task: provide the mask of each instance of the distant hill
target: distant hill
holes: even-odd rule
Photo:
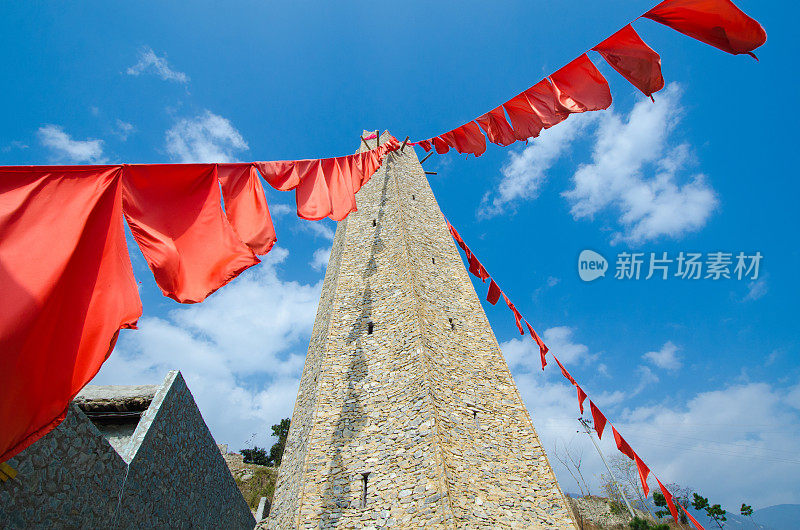
[[[723,527],[727,530],[751,529],[756,528],[766,530],[794,530],[800,527],[800,504],[781,504],[754,511],[753,518],[743,517],[737,513],[726,512],[727,521]],[[714,522],[702,512],[691,509],[692,514],[707,529],[717,528]]]
[[[768,530],[791,530],[800,529],[800,504],[782,504],[755,510],[752,518],[740,516],[738,510],[734,512],[728,511],[726,515],[727,520],[724,524],[724,530],[745,530],[749,529]],[[586,521],[594,524],[596,528],[611,528],[609,516],[600,512],[609,512],[594,506],[585,506],[586,501],[593,501],[596,505],[600,500],[607,505],[608,499],[595,496],[584,497],[578,494],[567,493],[571,499],[574,509],[578,509],[586,517]],[[691,514],[708,530],[713,530],[719,527],[702,511],[698,511],[689,507]],[[626,513],[617,516],[620,520],[614,520],[613,524],[627,524]],[[652,500],[648,499],[651,511],[655,512],[658,508],[652,504]]]
[[[786,530],[800,528],[800,504],[780,504],[761,509],[754,511],[753,517],[756,522],[771,530]]]

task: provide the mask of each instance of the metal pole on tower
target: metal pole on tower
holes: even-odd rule
[[[611,480],[616,487],[625,503],[632,518],[636,517],[632,507],[619,484],[616,480],[609,466],[599,445],[595,440],[587,421],[582,418],[577,418],[584,428],[586,433],[589,437],[601,458],[609,474]]]

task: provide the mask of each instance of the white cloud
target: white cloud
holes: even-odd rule
[[[276,203],[269,206],[270,214],[277,217],[287,215],[295,212],[295,208],[291,205],[280,203]]]
[[[118,136],[122,141],[126,141],[129,136],[135,131],[135,127],[131,124],[116,118],[114,130],[114,134]]]
[[[569,146],[572,141],[579,136],[588,124],[595,120],[595,112],[572,116],[564,122],[541,133],[540,137],[533,139],[523,150],[511,149],[506,162],[501,170],[503,176],[496,190],[487,192],[482,199],[478,212],[479,217],[492,217],[514,208],[517,202],[536,198],[542,185],[546,179],[546,172],[559,158]]]
[[[310,264],[314,270],[320,271],[324,270],[327,266],[329,261],[331,250],[330,246],[324,248],[320,248],[314,251],[312,260]]]
[[[673,83],[660,93],[655,102],[643,99],[636,103],[627,117],[611,112],[601,115],[596,133],[592,163],[581,166],[573,176],[573,188],[563,193],[571,204],[571,212],[576,219],[591,218],[597,213],[607,210],[617,211],[622,230],[613,239],[637,243],[666,236],[675,238],[703,227],[718,204],[716,193],[706,182],[703,174],[695,174],[683,183],[678,182],[678,173],[686,169],[692,158],[689,144],[672,145],[669,139],[681,117],[682,109],[679,103],[681,88]]]
[[[629,395],[628,397],[633,397],[640,394],[651,386],[659,382],[659,377],[648,366],[641,365],[636,368],[635,372],[636,376],[634,380],[637,384],[633,391]]]
[[[23,142],[17,141],[15,140],[2,147],[2,152],[8,152],[13,149],[24,150],[29,148],[29,146]]]
[[[583,344],[573,342],[573,328],[561,326],[546,329],[542,335],[543,340],[563,364],[574,363],[587,363],[592,362],[597,359],[597,355],[590,355],[588,347]]]
[[[670,341],[667,341],[660,350],[647,352],[643,356],[644,359],[648,360],[660,368],[668,370],[676,370],[682,366],[682,364],[677,354],[678,348],[675,344]]]
[[[98,139],[74,140],[60,126],[48,124],[38,129],[37,134],[41,144],[51,150],[56,160],[61,161],[76,163],[86,162],[91,163],[102,163],[106,160],[103,154],[103,141]]]
[[[598,356],[589,354],[589,350],[586,345],[574,342],[572,337],[573,329],[565,326],[559,326],[546,329],[541,335],[542,339],[548,347],[559,359],[565,366],[574,363],[588,364],[595,361]],[[523,337],[512,339],[499,343],[510,368],[523,368],[527,371],[541,370],[541,363],[538,345],[527,335]]]
[[[138,58],[138,62],[125,70],[128,75],[138,76],[144,73],[151,73],[156,75],[163,80],[174,81],[183,84],[189,83],[189,78],[185,73],[173,70],[167,62],[166,56],[160,57],[149,47],[144,47],[139,51]]]
[[[768,355],[767,359],[764,364],[766,366],[770,366],[776,362],[783,354],[784,353],[782,349],[775,349]]]
[[[700,393],[680,403],[672,394],[653,405],[641,405],[625,392],[597,393],[584,386],[588,394],[663,483],[674,482],[690,486],[736,513],[742,501],[759,508],[775,504],[797,502],[796,475],[800,442],[800,383],[784,390],[765,383],[748,383]],[[546,370],[558,374],[554,382],[546,374],[514,372],[515,380],[545,449],[551,453],[556,442],[571,444],[585,455],[583,472],[595,494],[599,493],[599,474],[605,472],[602,462],[585,434],[579,432],[577,400],[574,388],[561,378],[557,366],[548,366]],[[549,457],[560,483],[567,492],[577,490],[573,479],[555,458]],[[618,453],[608,426],[601,444],[607,458]],[[591,417],[587,406],[585,417]]]
[[[757,300],[763,297],[768,291],[768,286],[766,280],[763,278],[758,280],[750,282],[748,285],[748,291],[742,300],[746,301],[750,301]]]
[[[797,501],[796,475],[800,448],[800,418],[790,400],[791,393],[800,390],[800,384],[788,389],[777,388],[765,383],[748,383],[700,393],[681,405],[675,405],[669,397],[657,405],[637,407],[623,416],[620,430],[658,476],[670,482],[677,482],[693,486],[725,507],[734,510],[744,501],[757,507]]]
[[[232,162],[236,161],[235,153],[248,149],[248,145],[242,136],[233,126],[230,121],[207,110],[194,118],[178,120],[173,127],[166,131],[166,150],[174,160],[184,163],[213,163]]]
[[[181,370],[213,435],[220,443],[228,442],[234,450],[241,449],[253,433],[257,433],[254,443],[263,446],[268,444],[269,427],[281,418],[291,416],[300,376],[321,290],[321,281],[313,285],[282,281],[278,275],[278,267],[289,252],[277,246],[259,266],[253,267],[201,304],[177,307],[164,318],[145,317],[140,319],[140,330],[124,333],[117,347],[92,384],[137,384],[159,382],[170,369]]]
[[[334,229],[329,226],[332,222],[328,220],[324,219],[319,221],[300,221],[300,228],[324,239],[331,241],[333,240],[335,234]]]

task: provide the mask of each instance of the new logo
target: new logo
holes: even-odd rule
[[[578,265],[578,271],[580,279],[586,282],[590,282],[602,276],[604,277],[608,268],[608,262],[603,256],[596,252],[591,250],[584,250],[579,254]]]

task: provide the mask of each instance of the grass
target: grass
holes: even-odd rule
[[[236,483],[250,508],[254,510],[257,509],[261,497],[267,497],[271,505],[273,498],[278,469],[273,467],[261,466],[251,466],[252,477],[245,481],[235,477]]]

